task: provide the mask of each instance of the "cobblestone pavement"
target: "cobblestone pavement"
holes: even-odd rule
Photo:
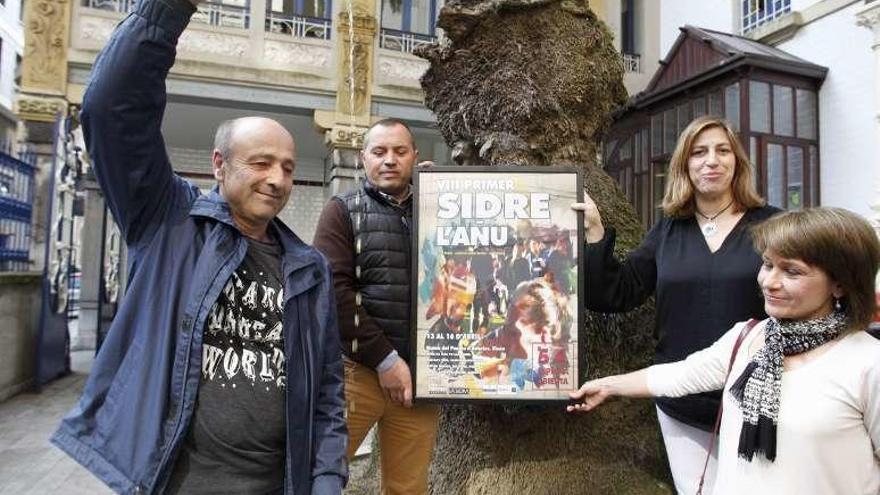
[[[72,367],[74,371],[71,375],[54,381],[45,387],[41,393],[22,393],[0,404],[0,495],[43,495],[50,494],[73,495],[106,495],[114,493],[100,481],[50,443],[48,439],[54,432],[63,416],[72,409],[78,399],[90,368],[92,351],[72,352]],[[351,481],[346,493],[352,495],[371,494],[377,491],[375,482],[368,473],[369,456],[362,456],[353,462],[351,468]]]
[[[77,495],[101,495],[113,493],[95,477],[47,441],[61,419],[74,405],[80,394],[91,363],[91,351],[81,351],[72,353],[72,367],[75,373],[54,381],[45,387],[41,393],[26,393],[20,394],[0,404],[0,495],[33,495],[54,494]]]

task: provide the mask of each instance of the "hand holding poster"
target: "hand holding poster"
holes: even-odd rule
[[[582,238],[578,214],[569,207],[583,197],[579,172],[570,168],[478,167],[436,167],[418,171],[415,179],[414,290],[413,305],[415,328],[413,360],[416,399],[497,400],[567,400],[567,393],[577,389],[582,368],[577,349],[581,315],[579,254]]]

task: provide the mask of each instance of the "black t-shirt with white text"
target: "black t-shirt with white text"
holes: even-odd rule
[[[229,279],[209,314],[204,328],[201,375],[196,406],[188,433],[181,448],[168,488],[168,493],[205,494],[263,494],[282,489],[285,469],[286,427],[285,399],[286,373],[282,325],[283,287],[281,269],[281,246],[248,239],[248,250],[244,260]]]

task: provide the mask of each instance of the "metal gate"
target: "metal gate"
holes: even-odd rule
[[[102,240],[100,257],[101,261],[99,274],[98,315],[98,323],[96,335],[96,354],[100,349],[118,306],[118,302],[124,292],[123,261],[125,251],[123,245],[120,231],[105,203],[102,224],[101,236]]]
[[[55,127],[52,162],[48,187],[49,199],[46,215],[46,224],[41,309],[36,352],[37,363],[36,384],[38,388],[53,379],[70,372],[70,338],[68,326],[79,290],[79,271],[76,265],[76,246],[75,217],[82,215],[82,200],[77,191],[82,169],[79,150],[73,143],[71,132],[72,118],[59,117]]]

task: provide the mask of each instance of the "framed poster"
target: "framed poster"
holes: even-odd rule
[[[413,330],[411,359],[415,400],[548,402],[568,400],[568,393],[579,388],[584,367],[578,346],[582,318],[583,284],[580,252],[583,245],[582,214],[571,209],[571,204],[583,199],[582,176],[576,168],[546,167],[455,167],[421,168],[414,177],[414,208],[412,310]]]

